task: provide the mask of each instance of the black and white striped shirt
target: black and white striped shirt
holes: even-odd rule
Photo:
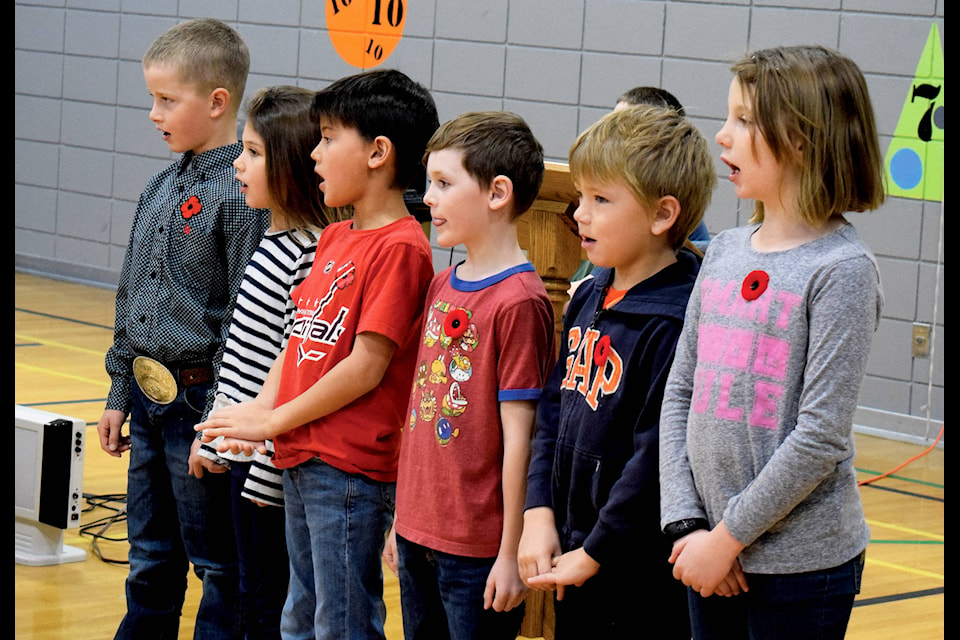
[[[286,344],[296,307],[290,295],[309,273],[312,266],[318,233],[303,231],[279,231],[266,234],[247,266],[238,294],[221,365],[217,389],[218,405],[250,401],[255,399],[279,353]],[[282,505],[282,474],[267,457],[257,454],[251,457],[226,453],[216,454],[216,441],[201,445],[201,454],[208,458],[252,462],[242,496],[269,504]]]
[[[267,233],[248,264],[239,290],[220,369],[218,390],[236,402],[245,402],[255,399],[279,353],[285,345],[296,307],[291,298],[291,292],[310,272],[316,247],[317,233],[281,231]]]

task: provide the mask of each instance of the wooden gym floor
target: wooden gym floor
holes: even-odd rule
[[[15,403],[86,420],[87,424],[83,490],[90,508],[83,515],[82,528],[66,531],[64,543],[87,550],[87,558],[82,562],[45,567],[15,565],[15,637],[24,640],[98,640],[111,637],[125,610],[124,585],[126,553],[125,524],[101,525],[120,506],[110,499],[125,494],[126,457],[118,460],[100,450],[95,428],[110,384],[103,368],[103,354],[112,341],[113,291],[19,273],[15,273]],[[853,640],[921,640],[944,638],[944,451],[858,434],[856,466],[862,482],[892,470],[893,474],[862,486],[862,496],[873,536],[868,549],[862,593],[858,596],[847,637]],[[402,640],[398,584],[386,569],[387,639]],[[191,574],[179,638],[191,638],[200,584]],[[920,457],[900,469],[899,465],[916,456]]]

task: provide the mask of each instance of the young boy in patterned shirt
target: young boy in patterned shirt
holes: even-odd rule
[[[139,200],[117,290],[114,342],[105,357],[112,383],[105,410],[97,425],[101,448],[116,458],[130,451],[127,502],[130,571],[126,583],[127,609],[116,638],[177,637],[189,563],[202,583],[203,591],[195,627],[198,638],[237,638],[236,601],[238,570],[230,523],[228,474],[209,473],[198,479],[189,473],[188,460],[196,438],[193,428],[212,406],[216,378],[236,294],[244,269],[268,225],[268,211],[248,208],[234,178],[233,162],[243,149],[237,138],[237,115],[249,67],[249,51],[237,31],[217,20],[196,18],[170,28],[151,45],[142,62],[145,81],[154,103],[149,115],[172,152],[184,154],[150,180]],[[120,431],[129,414],[129,436]]]

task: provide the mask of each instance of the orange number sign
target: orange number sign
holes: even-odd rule
[[[363,69],[370,69],[383,63],[395,49],[402,36],[406,18],[405,0],[326,0],[326,23],[333,46],[342,59],[353,66]]]

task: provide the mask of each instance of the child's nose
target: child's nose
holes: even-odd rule
[[[432,206],[435,201],[433,197],[433,190],[431,185],[424,194],[423,199],[424,204],[428,206]]]
[[[718,131],[715,136],[715,140],[720,146],[727,147],[728,145],[726,144],[728,137],[726,132],[727,128],[726,124]]]

